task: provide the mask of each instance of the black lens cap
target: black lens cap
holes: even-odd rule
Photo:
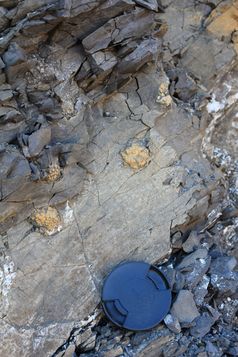
[[[127,262],[116,267],[105,280],[102,292],[102,303],[105,314],[112,322],[118,326],[129,330],[140,331],[151,329],[161,322],[167,314],[171,305],[171,291],[168,283],[165,277],[157,267],[143,262]]]

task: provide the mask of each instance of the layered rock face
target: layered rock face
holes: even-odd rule
[[[232,157],[237,148],[234,143],[235,125],[224,124],[224,108],[229,111],[230,122],[234,122],[235,104],[238,98],[233,91],[238,82],[234,79],[236,52],[236,22],[224,35],[216,30],[219,19],[230,10],[231,2],[226,1],[226,8],[221,7],[220,1],[114,0],[58,0],[16,1],[0,0],[0,176],[1,292],[0,297],[1,313],[0,332],[4,342],[0,348],[0,354],[4,356],[52,356],[76,325],[94,311],[100,300],[100,291],[103,279],[113,266],[125,260],[144,260],[150,262],[163,262],[171,252],[170,236],[178,230],[184,232],[207,218],[207,214],[224,197],[227,188],[220,170],[221,162],[213,164],[209,161],[220,147]],[[229,89],[224,96],[219,82]],[[234,2],[231,13],[238,11],[238,5]],[[225,140],[222,134],[225,130],[230,133]],[[233,37],[230,42],[229,30]]]

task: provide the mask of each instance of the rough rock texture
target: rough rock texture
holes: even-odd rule
[[[195,303],[201,307],[209,283],[202,276],[208,272],[212,257],[205,248],[186,235],[192,228],[203,224],[199,235],[212,228],[222,215],[232,216],[238,193],[236,188],[237,124],[236,107],[237,99],[237,1],[169,1],[97,0],[93,1],[63,0],[10,1],[0,0],[0,250],[1,314],[0,333],[4,342],[0,348],[0,356],[49,356],[68,353],[74,341],[77,354],[95,349],[97,335],[89,333],[92,321],[96,324],[94,312],[100,298],[100,289],[105,276],[115,264],[128,259],[141,259],[151,262],[162,262],[170,256],[172,247],[190,253],[182,258],[173,277],[175,281],[174,291],[193,290]],[[149,344],[145,345],[142,338],[133,352],[138,356],[154,356],[161,347],[165,355],[173,355],[173,348],[182,355],[185,341],[175,339],[172,331],[160,329],[149,336]],[[231,268],[226,271],[225,284],[221,275],[211,272],[211,286],[219,291],[220,296],[233,293],[235,276]],[[117,340],[111,347],[107,340],[99,356],[116,356],[126,352],[127,343],[120,345]],[[232,222],[222,236],[221,243],[233,250],[236,231]],[[207,311],[198,318],[202,327],[209,319],[211,327],[217,318]],[[235,203],[225,207],[221,203],[226,194],[230,183],[229,193]],[[234,305],[227,316],[233,316]],[[82,321],[92,314],[87,323]],[[81,333],[86,335],[78,342]],[[193,336],[198,336],[194,326]]]

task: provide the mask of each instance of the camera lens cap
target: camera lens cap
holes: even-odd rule
[[[168,313],[171,305],[171,291],[166,278],[158,268],[145,262],[127,262],[117,266],[109,275],[105,280],[102,292],[102,304],[105,314],[112,322],[118,326],[129,330],[140,331],[151,329],[160,323]]]

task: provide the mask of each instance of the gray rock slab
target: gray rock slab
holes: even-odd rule
[[[181,290],[178,295],[171,309],[171,314],[177,318],[179,322],[184,323],[189,323],[191,322],[200,315],[197,308],[195,304],[193,295],[190,291],[186,290]]]
[[[51,128],[49,127],[44,127],[46,128],[42,128],[31,134],[28,139],[29,151],[30,156],[33,157],[39,155],[45,146],[50,143],[51,137]]]

